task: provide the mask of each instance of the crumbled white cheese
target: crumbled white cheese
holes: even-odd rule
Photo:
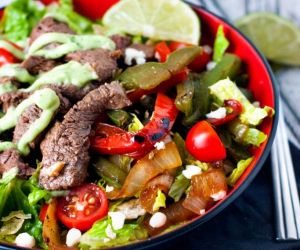
[[[165,149],[165,145],[164,141],[159,141],[161,142],[156,142],[154,146],[157,150],[160,150]]]
[[[260,107],[260,102],[259,101],[255,101],[251,104],[254,106],[258,108]]]
[[[213,193],[210,197],[215,201],[218,201],[222,199],[226,196],[226,191],[222,190],[218,192],[214,194]]]
[[[79,230],[75,228],[71,228],[68,232],[66,236],[66,244],[68,247],[72,247],[76,245],[80,242],[81,235],[82,235],[80,230]]]
[[[155,57],[159,62],[161,60],[160,56],[158,52],[155,52]]]
[[[204,215],[205,213],[205,209],[200,209],[199,213],[201,214],[199,215]]]
[[[29,234],[25,232],[26,233],[22,233],[17,236],[15,240],[15,244],[18,246],[28,248],[33,248],[35,245],[35,241],[34,237]]]
[[[151,25],[144,25],[143,28],[143,35],[147,37],[152,37],[155,31],[155,28]]]
[[[112,229],[111,225],[110,224],[106,227],[105,232],[107,237],[111,239],[115,239],[116,238],[116,234]]]
[[[165,214],[161,212],[157,212],[155,213],[154,213],[150,219],[149,224],[151,227],[156,228],[162,227],[166,222],[167,218]]]
[[[225,107],[222,107],[218,108],[218,109],[207,114],[206,115],[207,118],[216,119],[221,119],[225,117],[226,117],[226,112],[227,112]]]
[[[182,173],[187,179],[191,179],[192,177],[192,176],[201,174],[202,172],[201,168],[197,167],[199,166],[191,165],[187,165],[185,170],[182,171]]]
[[[211,61],[207,63],[206,67],[207,71],[209,71],[213,69],[217,64],[216,62],[212,61]]]
[[[112,186],[106,185],[105,190],[107,192],[112,192],[114,189],[114,187]]]
[[[125,215],[121,212],[110,212],[107,214],[111,217],[112,221],[112,226],[114,230],[118,230],[122,228],[123,228],[125,220]]]
[[[133,61],[134,60],[135,60],[137,64],[144,64],[146,61],[145,57],[146,57],[145,53],[142,51],[132,48],[126,48],[125,53],[125,63],[128,65],[132,65]]]
[[[205,53],[210,54],[212,54],[212,47],[208,45],[206,45],[202,46],[202,47]]]

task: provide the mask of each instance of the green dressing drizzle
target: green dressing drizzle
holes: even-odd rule
[[[30,47],[27,56],[28,57],[32,55],[42,56],[49,59],[56,59],[61,57],[69,53],[80,50],[84,50],[100,48],[111,50],[115,50],[115,44],[112,40],[107,37],[99,35],[75,35],[60,33],[45,33],[36,39]],[[60,43],[61,45],[51,49],[42,49],[52,43]]]
[[[0,142],[0,152],[2,152],[12,148],[16,148],[16,144],[12,143],[14,142],[7,141],[3,141],[5,142]]]
[[[0,77],[9,77],[14,78],[19,81],[21,82],[25,82],[32,83],[34,80],[35,82],[35,77],[29,74],[27,70],[21,67],[20,64],[6,64],[0,68]]]
[[[16,107],[11,107],[7,112],[0,120],[0,133],[14,127],[17,123],[18,119],[25,109],[34,104],[43,110],[41,117],[36,120],[31,124],[29,128],[25,133],[20,139],[17,144],[17,149],[24,155],[28,155],[30,151],[28,144],[34,140],[49,124],[60,104],[60,100],[54,91],[50,89],[47,88],[39,90],[35,92],[28,98],[23,101]]]
[[[17,87],[15,85],[8,81],[9,82],[7,82],[0,84],[0,95],[1,95],[8,92],[16,91],[17,89]]]
[[[89,64],[85,64],[83,65],[75,61],[71,61],[67,63],[56,67],[40,76],[33,84],[26,89],[23,89],[23,91],[28,92],[33,91],[39,88],[43,85],[46,84],[67,85],[72,84],[80,88],[86,86],[89,81],[94,80],[98,78],[97,74],[95,72]]]
[[[24,60],[24,55],[23,51],[20,50],[16,48],[11,44],[8,42],[4,40],[0,40],[0,48],[2,48],[6,50],[12,54],[17,58],[21,60]]]

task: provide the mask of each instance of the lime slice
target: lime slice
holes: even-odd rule
[[[273,14],[269,13],[254,13],[244,17],[237,21],[236,24],[237,28],[241,30],[244,34],[252,40],[255,44],[264,54],[269,60],[279,63],[293,65],[300,65],[300,29],[296,25],[289,21],[283,18]]]
[[[161,40],[170,40],[184,42],[192,44],[198,44],[200,36],[200,24],[199,19],[195,12],[191,8],[190,6],[178,0],[122,0],[107,11],[103,18],[103,24],[109,28],[118,29],[119,31],[134,35],[140,35],[154,39]]]

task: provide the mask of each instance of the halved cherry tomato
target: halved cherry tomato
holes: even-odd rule
[[[118,2],[120,1],[118,0],[73,0],[74,6],[76,11],[81,14],[93,20],[96,20],[102,17],[107,10],[113,5]]]
[[[194,60],[194,61],[187,67],[193,71],[198,72],[200,72],[204,70],[208,62],[209,62],[211,58],[211,54],[209,50],[204,46],[201,48],[203,48],[201,54],[197,57]],[[175,50],[190,46],[192,46],[186,43],[172,41],[169,45],[171,52],[175,51]]]
[[[44,222],[46,216],[47,210],[49,206],[49,204],[45,203],[47,204],[44,204],[41,208],[39,215],[39,219],[43,222]]]
[[[85,231],[91,228],[94,222],[106,216],[108,212],[108,201],[104,191],[98,186],[94,184],[85,184],[81,186],[74,188],[70,191],[66,197],[60,197],[58,200],[57,212],[57,216],[64,225],[69,228],[76,228],[80,230]]]
[[[158,54],[159,56],[159,60],[160,62],[164,62],[168,59],[167,58],[171,52],[171,51],[167,44],[165,43],[167,42],[161,42],[157,44],[156,43],[155,50]]]
[[[6,64],[17,63],[18,61],[18,59],[17,59],[8,51],[2,48],[0,48],[0,67]]]
[[[190,154],[198,160],[205,162],[212,162],[225,159],[226,157],[226,150],[221,140],[216,132],[212,127],[207,121],[200,121],[193,126],[189,131],[186,138],[186,147]]]
[[[242,111],[243,109],[242,104],[238,101],[233,99],[229,99],[224,101],[224,106],[231,109],[231,113],[227,114],[226,117],[222,118],[208,118],[207,121],[213,125],[218,126],[229,122],[236,118]]]

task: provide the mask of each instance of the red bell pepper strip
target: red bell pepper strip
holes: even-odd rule
[[[218,126],[218,125],[222,125],[231,121],[237,117],[243,110],[242,104],[238,101],[233,99],[228,99],[230,100],[225,100],[224,103],[225,108],[227,108],[231,109],[231,113],[227,114],[226,117],[222,118],[208,118],[207,121],[213,125]]]
[[[167,59],[167,58],[171,52],[171,51],[167,44],[165,43],[167,42],[161,42],[157,44],[156,43],[155,50],[157,54],[158,52],[159,57],[159,61],[161,62],[165,62]]]
[[[135,158],[141,158],[154,148],[155,143],[163,139],[170,131],[176,119],[178,112],[173,100],[162,93],[158,93],[153,114],[150,122],[146,124],[144,128],[135,133],[128,132],[113,126],[105,124],[106,125],[101,124],[96,131],[96,136],[91,138],[91,147],[100,153],[105,154],[126,154]]]
[[[14,57],[14,55],[5,49],[4,48],[0,48],[0,67],[6,64],[10,64],[19,62],[19,60],[18,59]]]

